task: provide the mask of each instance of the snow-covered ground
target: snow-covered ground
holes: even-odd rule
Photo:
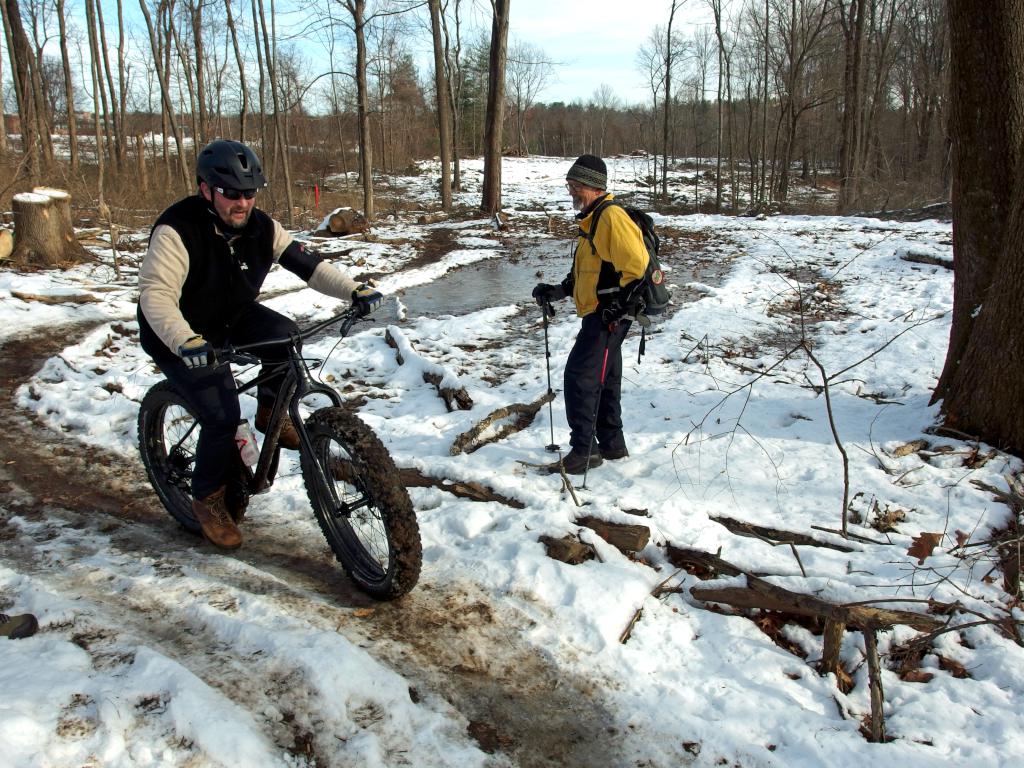
[[[158,512],[147,521],[152,553],[128,552],[103,525],[57,510],[46,518],[0,509],[0,606],[37,613],[42,629],[33,639],[0,642],[0,765],[263,765],[412,766],[574,764],[575,743],[541,761],[496,721],[497,746],[485,744],[469,715],[394,637],[385,643],[372,624],[433,603],[433,625],[404,628],[410,636],[457,627],[452,655],[430,663],[491,682],[534,673],[534,656],[552,678],[533,695],[558,698],[560,681],[579,693],[575,709],[536,728],[556,731],[586,712],[609,745],[587,764],[615,766],[706,766],[1017,765],[1023,758],[1024,651],[994,625],[938,636],[916,675],[903,680],[889,652],[919,634],[905,625],[880,634],[888,744],[869,744],[860,731],[870,710],[863,634],[848,630],[840,653],[853,688],[816,673],[823,638],[804,626],[786,625],[777,644],[751,619],[708,608],[688,592],[702,581],[670,564],[666,546],[711,552],[780,586],[835,602],[919,599],[878,605],[926,612],[928,599],[959,603],[949,622],[1023,617],[988,561],[957,557],[957,536],[976,543],[1006,524],[1010,511],[971,481],[1002,488],[1021,462],[989,448],[931,434],[938,410],[928,402],[946,351],[953,272],[900,259],[909,252],[951,257],[950,225],[852,218],[656,217],[670,237],[664,260],[671,282],[699,295],[657,326],[638,365],[636,331],[627,339],[622,400],[631,457],[591,470],[577,507],[558,479],[523,465],[551,460],[548,409],[527,429],[467,455],[448,455],[453,439],[499,406],[533,401],[547,390],[541,317],[528,299],[459,316],[406,317],[393,328],[473,396],[474,408],[450,413],[414,365],[399,366],[380,325],[306,347],[346,396],[366,396],[358,414],[379,434],[398,464],[436,477],[481,483],[524,507],[461,500],[439,489],[410,488],[423,536],[424,566],[418,589],[394,606],[374,607],[291,582],[294,574],[248,548],[227,556],[189,537]],[[137,344],[132,280],[117,281],[108,267],[92,265],[67,272],[0,273],[0,338],[11,339],[85,320],[99,324],[51,359],[17,392],[17,404],[89,450],[111,452],[138,473],[135,421],[140,398],[159,377]],[[456,244],[442,262],[406,271],[426,228],[394,219],[375,230],[377,243],[346,242],[341,264],[376,274],[389,295],[476,260],[527,252],[549,242],[547,214],[569,219],[562,158],[506,159],[504,198],[512,229],[496,233],[486,220],[446,222]],[[327,549],[309,509],[294,454],[287,454],[272,493],[255,498],[242,531],[261,546],[321,553]],[[277,270],[268,283],[273,308],[310,321],[341,308]],[[798,307],[804,309],[806,341],[828,377],[835,427],[850,460],[851,541],[821,530],[841,527],[844,470],[827,417],[821,372],[800,345]],[[630,558],[575,522],[582,515],[650,527],[650,544]],[[715,517],[807,534],[850,549],[781,546],[729,532]],[[593,545],[598,557],[575,567],[550,559],[537,537],[571,535]],[[557,383],[579,322],[565,304],[550,329],[553,379]],[[730,267],[722,285],[694,285],[693,244]],[[612,191],[627,191],[641,174],[633,157],[612,163]],[[923,565],[907,550],[922,532],[942,534]],[[400,180],[410,196],[427,198],[432,174]],[[568,445],[561,397],[553,408],[555,439]],[[180,628],[181,637],[154,638],[151,623]],[[33,297],[75,295],[78,303],[44,305]],[[886,534],[870,526],[887,514],[893,523]],[[470,201],[477,163],[466,163]]]

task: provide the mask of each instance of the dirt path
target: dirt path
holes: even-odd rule
[[[229,615],[247,597],[258,596],[314,627],[336,631],[403,676],[418,694],[440,695],[468,720],[468,734],[495,757],[495,765],[544,766],[623,766],[613,722],[591,681],[569,678],[523,638],[526,619],[470,590],[440,592],[426,582],[397,603],[376,605],[353,589],[320,540],[305,550],[256,525],[246,529],[246,545],[235,555],[224,555],[179,529],[159,505],[136,458],[107,453],[41,426],[13,404],[14,391],[50,357],[86,333],[88,326],[73,326],[0,346],[0,422],[5,426],[0,446],[0,561],[43,582],[56,593],[91,607],[70,624],[44,629],[63,634],[89,652],[96,670],[129,663],[124,647],[147,646],[174,660],[246,710],[275,744],[318,765],[328,765],[323,748],[334,736],[320,731],[313,670],[288,665],[288,659],[257,658],[225,641],[214,626],[197,617],[196,605],[206,603]],[[206,588],[182,603],[180,583],[186,573],[201,573]],[[82,718],[70,732],[89,734],[88,718]],[[54,541],[74,558],[55,558]],[[99,570],[89,556],[103,554]],[[280,711],[284,717],[268,718],[267,711]]]

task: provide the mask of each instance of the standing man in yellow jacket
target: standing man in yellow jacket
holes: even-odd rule
[[[571,433],[571,450],[561,463],[567,473],[582,474],[606,460],[616,460],[628,456],[622,425],[620,398],[622,368],[621,345],[630,325],[649,258],[641,231],[620,206],[612,204],[613,196],[607,192],[607,169],[604,161],[595,155],[583,155],[577,159],[567,173],[566,185],[577,213],[579,232],[571,271],[560,284],[538,284],[531,295],[542,306],[571,295],[582,320],[581,327],[567,360],[564,373],[564,393],[567,418]],[[554,463],[550,470],[558,471],[559,463]],[[590,238],[595,219],[597,226]]]

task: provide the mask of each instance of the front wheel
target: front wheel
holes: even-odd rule
[[[333,552],[345,570],[361,589],[377,599],[388,600],[402,596],[415,586],[420,573],[422,550],[418,526],[411,501],[391,457],[382,443],[369,427],[354,415],[340,408],[329,407],[315,411],[305,424],[313,449],[311,457],[304,450],[301,455],[301,468],[308,496],[322,530]]]
[[[153,488],[168,511],[187,531],[199,535],[202,529],[192,513],[191,480],[195,462],[199,428],[199,423],[184,397],[167,381],[162,381],[151,388],[143,398],[138,415],[138,441],[142,460]]]

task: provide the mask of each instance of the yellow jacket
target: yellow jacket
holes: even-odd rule
[[[605,205],[598,219],[598,227],[594,234],[592,249],[587,237],[581,234],[577,242],[572,269],[573,287],[573,296],[578,316],[583,317],[594,312],[598,306],[598,290],[624,286],[644,276],[649,259],[640,229],[619,205]],[[589,233],[593,215],[592,211],[577,222],[582,233]],[[594,209],[614,198],[608,193]]]

